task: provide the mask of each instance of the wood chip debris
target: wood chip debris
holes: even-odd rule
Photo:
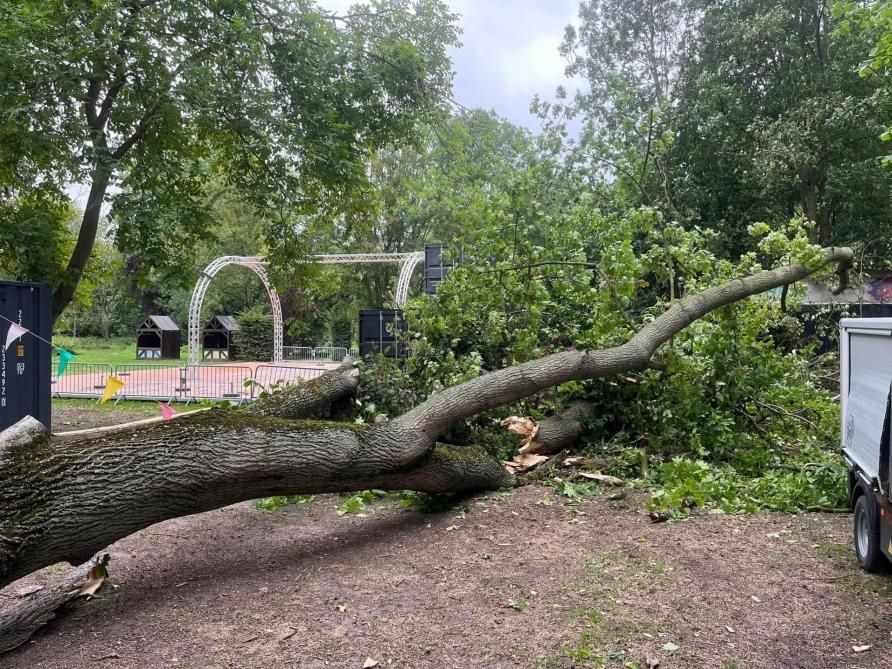
[[[94,661],[99,662],[112,659],[116,659],[120,658],[120,654],[114,652],[95,658]]]
[[[515,474],[527,471],[536,467],[549,459],[547,456],[543,456],[532,454],[516,455],[512,460],[504,462],[505,467],[511,472]]]
[[[530,444],[537,434],[539,429],[538,424],[530,417],[511,416],[502,420],[500,424],[511,432],[518,435],[521,439],[522,446],[525,447]],[[526,452],[522,447],[520,453]]]

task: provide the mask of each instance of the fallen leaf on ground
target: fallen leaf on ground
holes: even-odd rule
[[[673,652],[679,649],[678,645],[672,642],[667,642],[667,643],[663,645],[663,649],[670,652]]]
[[[564,459],[562,465],[567,467],[574,466],[580,464],[584,462],[585,458],[581,456],[572,456]]]
[[[854,652],[858,653],[865,652],[871,648],[872,647],[869,643],[868,645],[862,645],[854,646],[852,647]]]
[[[362,669],[371,669],[380,665],[380,662],[375,660],[371,658],[367,658],[362,665]]]
[[[617,477],[598,473],[582,472],[578,472],[579,476],[601,483],[603,483],[614,486],[621,486],[625,484],[623,480]]]

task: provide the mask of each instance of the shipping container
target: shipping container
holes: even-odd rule
[[[0,281],[0,377],[0,430],[7,428],[26,416],[33,416],[51,431],[51,382],[52,348],[49,342],[52,336],[51,290],[46,284]],[[9,328],[14,322],[29,332],[14,340],[7,350],[5,345]]]

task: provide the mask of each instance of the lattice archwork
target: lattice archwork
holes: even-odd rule
[[[283,327],[281,306],[277,292],[269,280],[266,270],[266,259],[260,256],[223,256],[213,261],[205,268],[194,289],[190,303],[189,322],[188,356],[189,364],[199,364],[199,358],[202,323],[201,316],[204,298],[211,281],[218,272],[226,266],[235,264],[249,268],[261,279],[268,292],[274,319],[274,339],[273,362],[281,362],[283,354]],[[401,309],[407,301],[411,278],[416,266],[424,260],[424,252],[411,252],[407,253],[386,253],[321,255],[313,256],[314,263],[327,264],[399,263],[401,267],[395,298],[396,306]]]
[[[283,323],[281,305],[278,295],[267,274],[265,259],[257,256],[223,256],[213,261],[205,268],[194,289],[190,303],[188,333],[188,364],[199,364],[202,321],[201,317],[204,298],[211,281],[221,269],[230,265],[239,265],[252,270],[262,281],[267,291],[270,301],[273,316],[274,332],[273,362],[281,362],[283,350]]]

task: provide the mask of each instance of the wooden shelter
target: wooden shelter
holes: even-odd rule
[[[173,359],[180,359],[180,345],[181,336],[180,329],[169,316],[159,315],[149,315],[137,330],[136,356],[138,360]]]
[[[235,333],[241,328],[232,315],[215,315],[203,330],[202,345],[202,359],[207,360],[230,360],[235,359],[236,354],[235,341]]]

